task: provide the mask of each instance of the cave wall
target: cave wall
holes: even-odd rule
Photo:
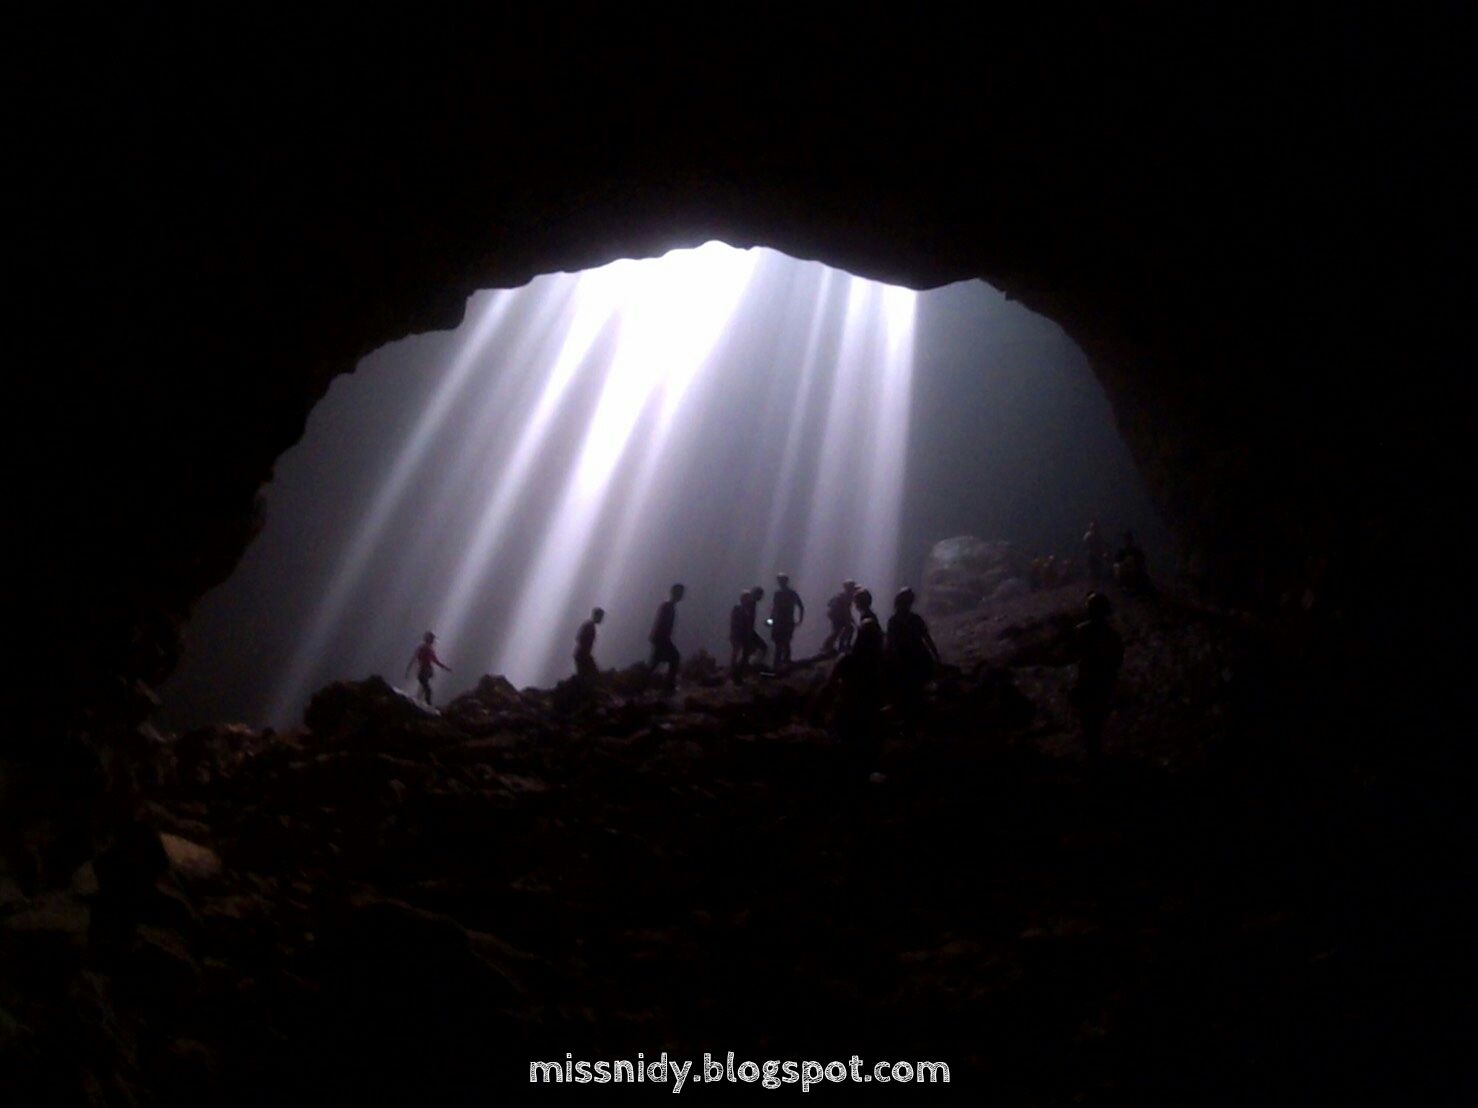
[[[1441,20],[1398,28],[1285,13],[1270,25],[1150,8],[1071,19],[1056,14],[938,17],[862,5],[841,16],[755,11],[716,28],[711,12],[656,26],[578,4],[473,26],[358,14],[332,27],[258,19],[218,30],[143,11],[102,17],[81,30],[38,13],[19,37],[12,147],[10,358],[28,399],[10,405],[13,497],[6,521],[5,607],[25,644],[22,671],[7,689],[10,781],[62,732],[75,736],[92,795],[120,787],[103,751],[148,713],[146,689],[170,671],[191,603],[228,573],[261,520],[257,492],[333,377],[388,340],[457,323],[469,292],[708,240],[765,245],[871,277],[925,287],[978,276],[1057,321],[1087,350],[1129,443],[1198,583],[1241,604],[1273,604],[1314,574],[1351,592],[1396,573],[1436,526],[1432,509],[1466,492],[1456,444],[1471,419],[1451,402],[1452,321],[1460,319],[1451,218],[1462,190],[1457,58]]]

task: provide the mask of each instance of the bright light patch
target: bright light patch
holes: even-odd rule
[[[841,577],[856,577],[884,596],[894,582],[909,419],[915,295],[760,249],[739,250],[713,242],[648,261],[619,261],[583,274],[542,276],[521,289],[493,294],[469,325],[468,337],[406,441],[400,444],[371,509],[343,551],[333,582],[311,618],[275,698],[274,718],[283,719],[325,677],[314,667],[341,618],[356,605],[379,605],[411,621],[364,645],[365,671],[396,670],[421,630],[433,628],[462,688],[485,671],[506,673],[516,684],[550,683],[567,671],[569,639],[591,605],[608,609],[600,647],[607,664],[624,665],[645,650],[645,627],[672,578],[691,582],[686,612],[702,611],[705,580],[712,604],[727,604],[736,590],[786,569],[817,611]],[[383,549],[391,518],[411,516],[416,548],[401,559]],[[723,629],[695,625],[686,643],[715,645]],[[707,562],[675,560],[675,552],[706,541]],[[773,457],[745,450],[746,437],[776,443]],[[366,566],[393,566],[370,588]],[[823,620],[807,621],[804,633],[824,634]],[[798,640],[797,657],[815,646]]]

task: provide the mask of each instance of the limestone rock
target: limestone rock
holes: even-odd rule
[[[1010,542],[984,540],[971,536],[961,536],[937,542],[926,559],[923,572],[920,606],[922,614],[936,616],[976,609],[1009,580],[1021,576]]]

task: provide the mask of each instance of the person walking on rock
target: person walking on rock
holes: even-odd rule
[[[747,592],[744,608],[745,628],[745,646],[743,660],[744,667],[747,671],[752,656],[762,662],[768,651],[768,645],[756,629],[758,606],[764,595],[764,587],[756,585]]]
[[[599,668],[593,658],[593,649],[596,639],[596,628],[603,620],[605,610],[596,606],[592,611],[590,618],[582,623],[577,633],[576,648],[573,656],[575,663],[577,676],[588,682],[593,682],[599,678]]]
[[[910,715],[915,714],[922,703],[925,686],[932,679],[939,662],[938,650],[922,617],[912,610],[915,599],[914,590],[906,586],[895,596],[894,613],[887,624],[886,647],[892,670],[899,707]]]
[[[730,666],[730,677],[737,681],[743,677],[746,671],[752,622],[752,596],[749,590],[745,590],[731,609],[729,620],[729,642],[731,647]]]
[[[855,639],[850,650],[837,662],[827,682],[828,689],[835,689],[839,692],[835,720],[838,737],[842,740],[851,770],[858,776],[875,772],[881,751],[880,727],[883,702],[883,670],[884,636],[879,622],[872,610],[872,595],[868,589],[858,589],[852,597],[859,614]]]
[[[853,602],[857,591],[856,582],[850,579],[843,582],[842,591],[830,598],[827,605],[827,613],[832,629],[822,644],[822,654],[829,654],[833,652],[844,653],[851,647],[855,625],[852,615]]]
[[[666,664],[668,668],[665,685],[666,691],[671,692],[676,689],[677,675],[681,659],[672,639],[676,616],[676,605],[685,595],[685,588],[680,582],[671,586],[669,599],[660,604],[649,636],[652,649],[649,667],[654,673],[659,664]]]
[[[417,678],[419,683],[422,699],[430,707],[433,701],[431,681],[437,666],[451,673],[451,669],[440,660],[434,649],[435,634],[428,630],[424,634],[422,643],[417,647],[406,668],[405,675],[409,676],[412,667],[418,667]]]
[[[788,574],[777,574],[778,588],[773,598],[770,620],[772,640],[774,644],[773,664],[776,671],[780,672],[791,663],[791,643],[795,629],[804,620],[804,604],[796,591],[790,587]]]

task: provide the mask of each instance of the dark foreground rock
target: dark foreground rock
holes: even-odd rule
[[[270,736],[215,730],[190,737],[154,803],[67,892],[38,898],[0,889],[0,1090],[5,1104],[489,1103],[525,1099],[531,1060],[701,1058],[944,1061],[952,1083],[917,1092],[929,1103],[1445,1102],[1472,1088],[1463,1058],[1473,1018],[1461,966],[1442,966],[1432,952],[1461,949],[1457,856],[1401,801],[1400,784],[1360,740],[1353,700],[1343,730],[1327,730],[1329,688],[1298,656],[1298,635],[1175,601],[1121,601],[1115,616],[1129,647],[1103,765],[1085,763],[1067,700],[1077,597],[1068,590],[1021,597],[933,624],[947,660],[920,719],[885,716],[879,784],[860,773],[830,733],[822,663],[736,685],[704,671],[667,698],[624,675],[586,693],[519,691],[496,677],[432,715],[374,679],[337,685],[315,697],[308,729]],[[832,1097],[901,1092],[846,1085]]]

